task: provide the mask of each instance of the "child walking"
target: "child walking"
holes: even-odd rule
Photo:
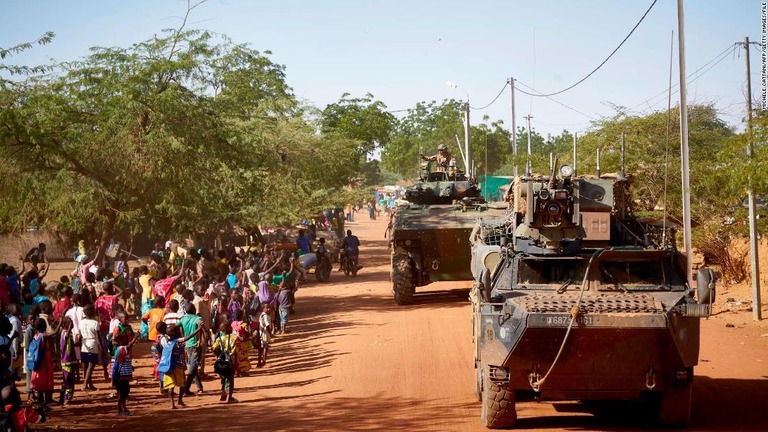
[[[187,407],[183,401],[185,382],[185,374],[186,366],[184,356],[184,345],[187,339],[196,336],[200,330],[199,328],[186,337],[182,337],[182,327],[177,325],[170,325],[167,331],[169,339],[163,350],[160,362],[158,366],[158,371],[164,373],[163,384],[163,389],[168,391],[171,409],[176,409],[176,405],[183,407]],[[174,403],[174,389],[179,388],[178,399],[177,403]]]
[[[237,359],[236,352],[236,337],[233,333],[231,323],[227,321],[223,321],[219,328],[220,331],[215,340],[213,346],[213,350],[217,357],[214,367],[215,371],[220,375],[221,385],[221,394],[220,401],[226,403],[237,402],[233,397],[235,372]]]
[[[79,369],[79,362],[75,346],[75,337],[73,329],[74,324],[70,317],[65,316],[62,321],[61,327],[60,344],[62,375],[62,382],[59,400],[59,404],[67,404],[72,401],[74,394],[76,378],[76,373]]]
[[[257,367],[263,367],[266,363],[270,345],[271,339],[272,324],[271,320],[272,310],[270,303],[264,302],[262,305],[262,311],[259,318],[259,326],[260,348],[258,351],[258,358]]]
[[[243,321],[244,313],[242,309],[236,311],[234,322],[232,320],[232,332],[235,337],[237,362],[236,361],[235,375],[238,377],[246,377],[251,368],[249,357],[249,351],[252,347],[250,335],[248,328],[247,323]]]
[[[161,321],[155,325],[156,340],[152,344],[150,349],[154,361],[153,368],[153,375],[154,379],[159,381],[160,385],[160,395],[164,394],[165,391],[163,387],[163,374],[158,371],[159,364],[163,351],[163,347],[168,343],[167,328],[165,322]]]
[[[127,321],[127,315],[125,311],[119,311],[115,317],[120,321],[113,334],[113,342],[116,347],[114,354],[114,362],[112,372],[112,376],[113,384],[117,391],[118,398],[117,405],[117,412],[119,416],[128,416],[132,414],[127,408],[126,404],[130,391],[130,383],[133,378],[132,353],[132,348],[139,339],[139,335],[134,333]]]
[[[47,405],[50,401],[54,386],[53,357],[52,351],[46,343],[45,336],[47,325],[44,319],[38,317],[34,324],[35,334],[33,339],[32,346],[37,346],[37,352],[33,354],[34,348],[31,349],[29,361],[30,365],[29,369],[32,371],[31,382],[32,390],[36,392],[38,402],[44,411],[49,411],[51,408]]]
[[[96,312],[93,304],[89,304],[84,307],[83,311],[85,316],[80,322],[80,332],[82,340],[81,351],[81,360],[85,366],[84,383],[84,391],[97,390],[93,383],[92,376],[96,365],[100,363],[101,343],[101,339],[99,333],[99,323],[96,319]]]

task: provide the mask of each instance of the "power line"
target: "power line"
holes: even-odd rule
[[[543,96],[548,99],[564,107],[581,115],[590,119],[590,120],[597,121],[598,119],[594,117],[567,105],[548,96]],[[531,96],[542,96],[542,95],[529,92],[519,88],[515,89],[524,94]],[[537,91],[531,87],[525,84],[516,79],[515,80],[516,82],[529,89],[533,92]]]
[[[579,85],[595,73],[620,49],[646,17],[658,0],[654,0],[653,2],[632,29],[617,47],[609,54],[607,58],[588,74],[584,77],[572,85],[559,91],[545,94],[541,93],[530,96],[544,97],[557,95],[565,92]]]
[[[715,65],[723,60],[730,52],[734,51],[736,44],[731,44],[724,50],[693,72],[689,74],[686,78],[689,79],[716,61]],[[650,102],[662,96],[666,96],[669,90],[670,89],[665,89],[657,94],[630,108],[629,111],[633,111],[640,106],[648,104],[650,106],[658,105],[663,99],[652,104]],[[675,82],[670,88],[675,88],[680,84]],[[700,76],[712,69],[710,68],[703,72]],[[692,82],[696,79],[689,81]]]
[[[505,84],[494,99],[489,103],[486,105],[482,107],[477,108],[470,106],[470,109],[475,110],[481,110],[485,109],[489,107],[496,102],[501,95],[507,87],[509,84],[509,82],[506,82]]]
[[[728,57],[728,51],[735,49],[735,45],[730,47],[725,51],[706,64],[687,76],[685,82],[690,84],[696,81]],[[657,98],[659,94],[629,109],[628,111],[633,111],[642,105],[647,104],[651,109],[665,100],[663,99],[651,104],[650,101]],[[679,85],[677,84],[671,86],[668,90],[665,90],[663,94],[675,87]],[[680,91],[676,90],[671,93],[674,94]],[[714,59],[718,60],[713,63]]]

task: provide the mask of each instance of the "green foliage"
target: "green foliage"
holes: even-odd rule
[[[7,58],[31,49],[36,45],[45,45],[51,43],[55,35],[53,32],[46,32],[34,41],[21,43],[17,45],[6,48],[0,47],[0,60],[4,60]],[[0,63],[0,74],[6,73],[10,75],[22,75],[26,76],[36,74],[41,74],[50,71],[52,68],[45,66],[37,66],[15,65]],[[5,85],[11,84],[11,82],[4,79],[0,78],[0,84]]]
[[[430,155],[434,154],[438,145],[442,143],[446,145],[451,153],[457,161],[461,161],[461,157],[456,140],[456,136],[463,140],[464,129],[463,125],[462,104],[458,100],[445,100],[439,105],[435,100],[429,103],[419,102],[414,109],[409,109],[406,115],[399,123],[392,139],[382,152],[382,167],[407,179],[417,178],[419,163],[419,153]]]
[[[504,163],[512,154],[510,133],[504,128],[503,121],[500,120],[487,124],[488,117],[486,115],[480,125],[471,127],[470,141],[473,149],[473,157],[478,175],[485,175],[486,172],[490,175],[500,170]],[[514,170],[510,170],[507,175],[511,175]]]
[[[396,123],[395,117],[390,113],[386,111],[387,107],[383,102],[375,100],[373,95],[369,93],[362,98],[353,98],[345,92],[337,103],[329,104],[322,112],[321,126],[323,134],[338,134],[344,137],[359,141],[359,151],[362,157],[368,155],[376,149],[388,144]]]
[[[0,230],[19,230],[31,224],[48,225],[75,235],[99,235],[105,243],[115,230],[170,235],[215,233],[230,226],[294,222],[314,209],[357,174],[358,142],[350,138],[315,134],[315,128],[304,120],[285,78],[284,67],[273,63],[265,54],[203,31],[172,31],[126,48],[92,48],[92,54],[81,61],[57,65],[58,75],[29,80],[25,85],[6,86],[0,90],[0,149],[8,175],[0,178]]]
[[[633,191],[638,210],[652,210],[658,206],[665,206],[670,214],[681,217],[681,200],[679,121],[679,111],[675,108],[670,112],[659,112],[644,116],[630,116],[621,112],[612,118],[597,122],[594,129],[579,139],[579,156],[578,169],[580,174],[596,172],[596,150],[601,149],[601,173],[616,172],[620,171],[621,133],[625,132],[625,171],[634,176]],[[723,158],[734,133],[718,116],[714,107],[710,105],[691,105],[689,109],[689,137],[692,208],[693,218],[697,220],[706,219],[715,212],[722,215],[726,208],[734,203],[735,198],[732,179],[733,170],[726,168],[732,162]]]

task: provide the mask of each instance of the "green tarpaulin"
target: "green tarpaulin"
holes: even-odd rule
[[[481,188],[483,197],[488,201],[501,201],[503,198],[503,191],[500,191],[500,188],[511,183],[514,177],[509,176],[479,176],[478,180],[478,184]]]

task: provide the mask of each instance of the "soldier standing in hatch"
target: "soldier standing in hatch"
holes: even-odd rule
[[[437,149],[438,153],[432,156],[425,156],[422,154],[420,154],[421,159],[425,161],[436,161],[437,163],[436,171],[442,172],[446,172],[451,161],[452,157],[447,148],[445,144],[440,144]]]

